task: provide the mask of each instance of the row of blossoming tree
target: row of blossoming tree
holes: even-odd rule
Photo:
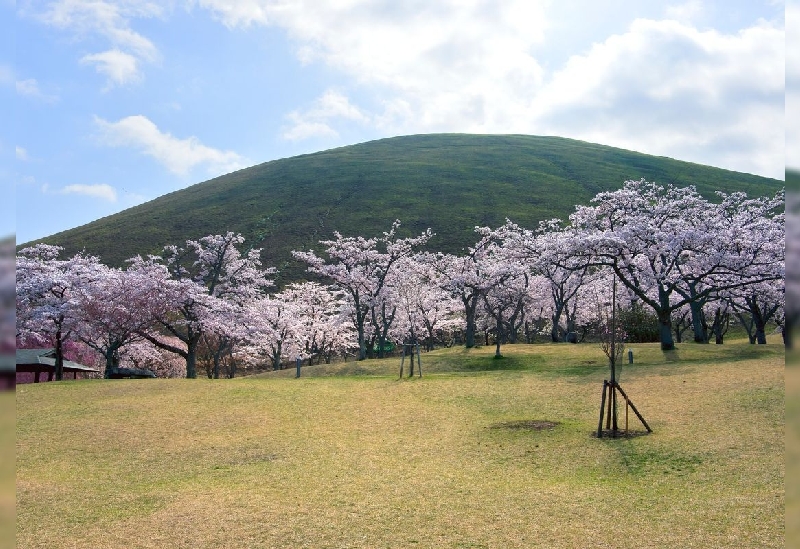
[[[160,255],[130,258],[125,268],[107,267],[96,257],[81,253],[61,259],[60,248],[42,244],[21,250],[17,256],[17,345],[55,347],[58,379],[65,350],[72,344],[95,350],[107,372],[121,364],[151,367],[161,375],[197,376],[199,364],[209,377],[234,376],[237,365],[266,364],[276,369],[300,356],[312,364],[348,355],[363,359],[384,354],[390,343],[448,344],[458,337],[468,348],[476,345],[479,334],[492,334],[499,355],[500,343],[531,342],[539,334],[553,341],[575,341],[601,328],[612,305],[625,314],[651,322],[663,349],[668,350],[690,329],[696,342],[721,341],[727,321],[734,315],[747,329],[752,342],[765,343],[767,324],[784,325],[784,192],[766,198],[748,198],[744,193],[720,194],[712,203],[691,188],[663,187],[643,181],[629,181],[619,191],[599,193],[588,206],[578,206],[567,222],[551,219],[532,231],[509,222],[498,228],[476,227],[476,244],[459,256],[425,251],[434,235],[429,231],[414,237],[398,237],[399,221],[379,237],[333,235],[334,239],[321,241],[321,251],[294,251],[295,258],[306,263],[312,281],[291,284],[279,291],[273,286],[274,269],[262,267],[259,249],[243,250],[244,238],[233,233],[186,241],[185,246],[167,246]],[[619,302],[610,304],[612,280],[619,282]]]

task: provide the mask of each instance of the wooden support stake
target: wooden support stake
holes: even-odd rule
[[[403,347],[403,351],[401,359],[401,364],[400,368],[399,379],[402,379],[404,366],[405,354],[405,344]]]
[[[605,409],[606,393],[608,382],[604,379],[603,386],[599,418],[597,434],[598,438],[602,438],[602,432],[603,418]]]
[[[418,373],[420,378],[422,377],[421,361],[420,346],[419,344],[416,344],[417,362]]]
[[[626,436],[628,433],[628,429],[629,425],[628,420],[628,416],[629,402],[627,398],[625,398],[626,407],[625,408],[625,430]]]
[[[652,433],[652,430],[637,409],[631,400],[627,396],[621,387],[617,386],[620,392],[627,401],[631,408],[642,423],[644,425],[648,432]]]
[[[612,381],[612,431],[615,437],[618,430],[618,423],[617,402],[617,398],[616,389],[618,386],[616,381]]]

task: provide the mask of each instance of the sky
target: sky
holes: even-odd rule
[[[0,175],[4,199],[0,208],[0,234],[15,233],[19,244],[69,229],[211,178],[266,161],[398,135],[445,132],[556,135],[781,179],[786,165],[800,166],[792,151],[800,151],[794,125],[785,124],[784,105],[797,104],[800,58],[786,54],[785,21],[800,22],[797,2],[745,0],[656,2],[635,0],[104,0],[0,0]]]

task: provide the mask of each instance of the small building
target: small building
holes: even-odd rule
[[[55,350],[51,348],[41,348],[37,349],[16,349],[16,384],[37,383],[41,381],[52,381],[55,377]],[[63,364],[63,379],[74,379],[85,378],[92,374],[100,373],[98,369],[90,367],[64,359]],[[47,374],[46,378],[42,379],[43,372]]]

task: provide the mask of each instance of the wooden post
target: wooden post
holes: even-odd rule
[[[625,401],[626,405],[625,410],[625,430],[626,436],[628,433],[628,416],[629,402],[626,397]]]
[[[652,432],[652,430],[637,409],[633,403],[627,396],[623,390],[619,387],[617,387],[630,406],[631,408],[642,423],[644,425],[648,432]]]
[[[405,353],[405,345],[403,345],[403,350],[401,358],[401,362],[399,375],[399,379],[402,379],[404,367]]]
[[[606,393],[608,382],[604,379],[602,393],[600,411],[597,434],[598,438],[602,438],[602,430],[603,418],[605,410]]]
[[[422,376],[421,362],[420,345],[416,344],[417,362],[418,374],[421,379]]]
[[[615,380],[611,382],[613,386],[612,389],[612,430],[615,434],[618,430],[618,419],[617,402],[617,398],[616,389],[618,386]]]

